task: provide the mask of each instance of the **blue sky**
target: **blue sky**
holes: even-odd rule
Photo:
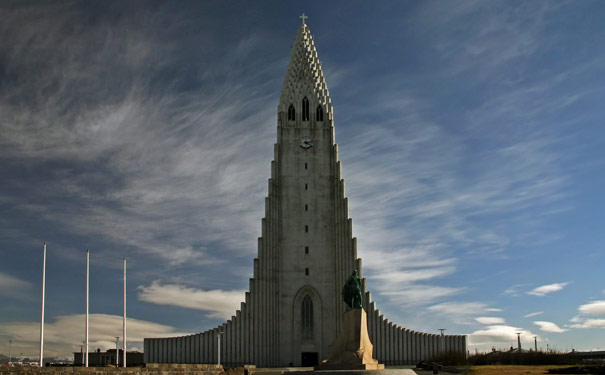
[[[244,2],[9,2],[0,7],[0,353],[8,353],[8,340],[13,339],[13,352],[37,357],[43,240],[48,243],[45,354],[65,356],[80,350],[84,329],[85,251],[91,248],[91,348],[111,348],[121,332],[121,258],[128,257],[129,334],[133,347],[141,347],[142,338],[198,332],[218,325],[240,305],[251,277],[276,136],[276,107],[301,12],[306,12],[334,105],[336,134],[364,276],[380,309],[390,320],[414,330],[469,335],[469,349],[509,348],[520,331],[526,347],[538,336],[539,346],[563,350],[604,348],[605,309],[604,244],[605,200],[604,147],[605,5],[597,1],[520,1],[380,2]]]

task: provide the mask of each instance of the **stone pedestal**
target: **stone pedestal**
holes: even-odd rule
[[[361,308],[357,308],[349,311],[344,314],[344,321],[339,334],[335,341],[328,348],[329,355],[327,360],[317,367],[316,370],[373,370],[384,369],[384,364],[379,364],[377,360],[373,358],[373,345],[370,340],[367,328],[367,319],[366,312]]]

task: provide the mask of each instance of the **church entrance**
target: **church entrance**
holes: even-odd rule
[[[301,366],[304,367],[313,367],[317,365],[318,363],[318,353],[316,352],[302,352],[301,355]]]

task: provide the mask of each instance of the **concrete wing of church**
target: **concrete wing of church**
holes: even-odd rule
[[[145,363],[218,363],[220,334],[220,362],[227,365],[253,364],[259,367],[313,366],[327,357],[328,345],[337,337],[346,307],[341,297],[341,288],[354,270],[362,271],[361,259],[357,258],[356,241],[352,234],[352,222],[348,214],[348,205],[335,136],[333,110],[328,90],[312,36],[307,25],[303,23],[297,33],[282,89],[277,113],[277,137],[265,205],[265,216],[262,220],[262,236],[258,240],[258,256],[254,261],[254,271],[245,300],[232,318],[218,327],[198,334],[168,338],[144,338]],[[391,322],[379,312],[363,279],[364,299],[363,304],[367,314],[369,335],[374,346],[374,357],[386,365],[414,364],[447,351],[464,355],[467,351],[466,336],[428,334],[407,329]]]

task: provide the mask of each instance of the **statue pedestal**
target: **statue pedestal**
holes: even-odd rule
[[[384,369],[384,364],[379,364],[377,360],[373,358],[373,345],[370,340],[367,328],[367,319],[366,312],[361,308],[356,308],[349,311],[344,314],[344,321],[339,334],[335,341],[329,346],[328,350],[329,354],[328,359],[318,366],[315,370],[375,370]]]

